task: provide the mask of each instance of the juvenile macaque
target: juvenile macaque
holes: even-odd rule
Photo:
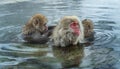
[[[70,45],[77,45],[79,43],[83,43],[84,41],[84,29],[82,24],[77,16],[65,16],[62,18],[61,19],[58,25],[54,28],[52,36],[53,44],[56,46],[63,46],[64,47]]]
[[[87,41],[93,41],[94,39],[94,29],[93,31],[94,27],[93,22],[89,19],[84,19],[82,22],[82,23],[84,27],[84,36]]]
[[[47,37],[49,36],[48,33],[48,27],[46,26],[47,20],[47,19],[44,15],[40,14],[37,14],[33,15],[30,19],[25,25],[22,30],[23,39],[28,42],[35,43],[46,43],[47,42],[49,38]]]

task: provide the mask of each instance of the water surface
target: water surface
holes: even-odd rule
[[[120,10],[120,4],[119,0],[39,0],[41,1],[35,0],[2,0],[0,3],[0,69],[56,69],[63,68],[67,67],[75,69],[120,69],[119,67],[120,63],[120,14],[119,16]],[[65,48],[54,47],[48,46],[50,45],[30,44],[24,44],[23,41],[20,36],[21,34],[21,30],[23,26],[28,20],[32,15],[36,14],[37,13],[41,13],[48,17],[48,21],[49,21],[47,25],[56,25],[56,21],[57,21],[62,17],[66,15],[76,15],[82,20],[86,18],[87,18],[91,19],[94,23],[95,29],[94,27],[95,33],[95,39],[94,44],[85,47],[83,46],[73,46]]]

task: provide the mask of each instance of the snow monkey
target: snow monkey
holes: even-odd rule
[[[48,37],[48,26],[47,28],[46,24],[48,21],[46,17],[44,15],[40,14],[37,14],[33,15],[30,19],[29,21],[28,19],[28,21],[25,25],[22,30],[22,35],[24,40],[28,42],[35,43],[46,43],[47,42],[49,38]]]
[[[54,45],[56,46],[60,46],[64,47],[72,44],[73,45],[77,45],[79,43],[84,43],[84,27],[82,23],[83,22],[80,22],[79,18],[76,16],[63,16],[65,17],[61,18],[58,24],[54,29],[53,32],[51,39],[52,39]]]
[[[93,31],[94,27],[92,20],[88,19],[84,19],[82,22],[82,23],[84,27],[84,35],[85,33],[84,37],[88,42],[91,41],[95,40],[94,39],[94,29]]]

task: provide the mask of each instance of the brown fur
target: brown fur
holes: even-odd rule
[[[72,68],[75,67],[73,68],[78,67],[79,67],[80,63],[81,65],[82,59],[84,56],[84,46],[83,45],[77,46],[79,45],[71,45],[68,47],[69,46],[65,47],[59,47],[53,46],[52,48],[53,54],[56,58],[56,59],[61,61],[62,69],[68,69],[72,67]]]
[[[35,14],[35,15],[30,18],[30,19],[25,25],[22,30],[22,36],[25,41],[33,43],[45,43],[50,39],[48,37],[49,33],[46,28],[47,19],[44,15],[40,14]]]
[[[87,39],[91,38],[93,41],[94,37],[94,29],[93,31],[94,27],[92,20],[88,19],[84,19],[82,22],[84,27],[84,34],[85,38],[89,38]]]
[[[81,26],[83,24],[80,25],[80,22],[77,16],[64,16],[60,21],[58,25],[57,25],[53,31],[53,35],[52,36],[53,42],[55,46],[64,46],[64,47],[68,45],[73,44],[75,45],[81,41],[79,40],[82,40],[81,36],[74,35],[72,32],[72,31],[69,26],[71,22],[76,21],[78,22],[80,26],[80,29],[80,31],[83,26]],[[82,37],[84,37],[83,34]],[[82,32],[81,33],[82,35]]]
[[[25,25],[22,30],[23,35],[24,34],[27,34],[32,33],[36,31],[43,32],[45,30],[45,26],[43,26],[47,23],[47,19],[44,15],[40,14],[35,14],[35,15],[30,18],[30,19]]]

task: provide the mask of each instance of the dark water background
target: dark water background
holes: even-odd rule
[[[62,68],[69,67],[73,69],[120,69],[120,4],[119,0],[1,0],[0,3],[0,69],[57,69]],[[81,46],[77,46],[66,48],[60,48],[52,47],[47,45],[31,44],[25,44],[21,43],[23,42],[21,38],[20,39],[21,31],[21,30],[23,26],[28,20],[32,15],[36,14],[37,13],[41,13],[48,17],[48,21],[49,19],[48,25],[52,25],[56,24],[55,22],[65,15],[76,15],[82,20],[86,18],[93,20],[95,28],[94,29],[96,33],[95,36],[95,40],[93,45],[85,47]]]

